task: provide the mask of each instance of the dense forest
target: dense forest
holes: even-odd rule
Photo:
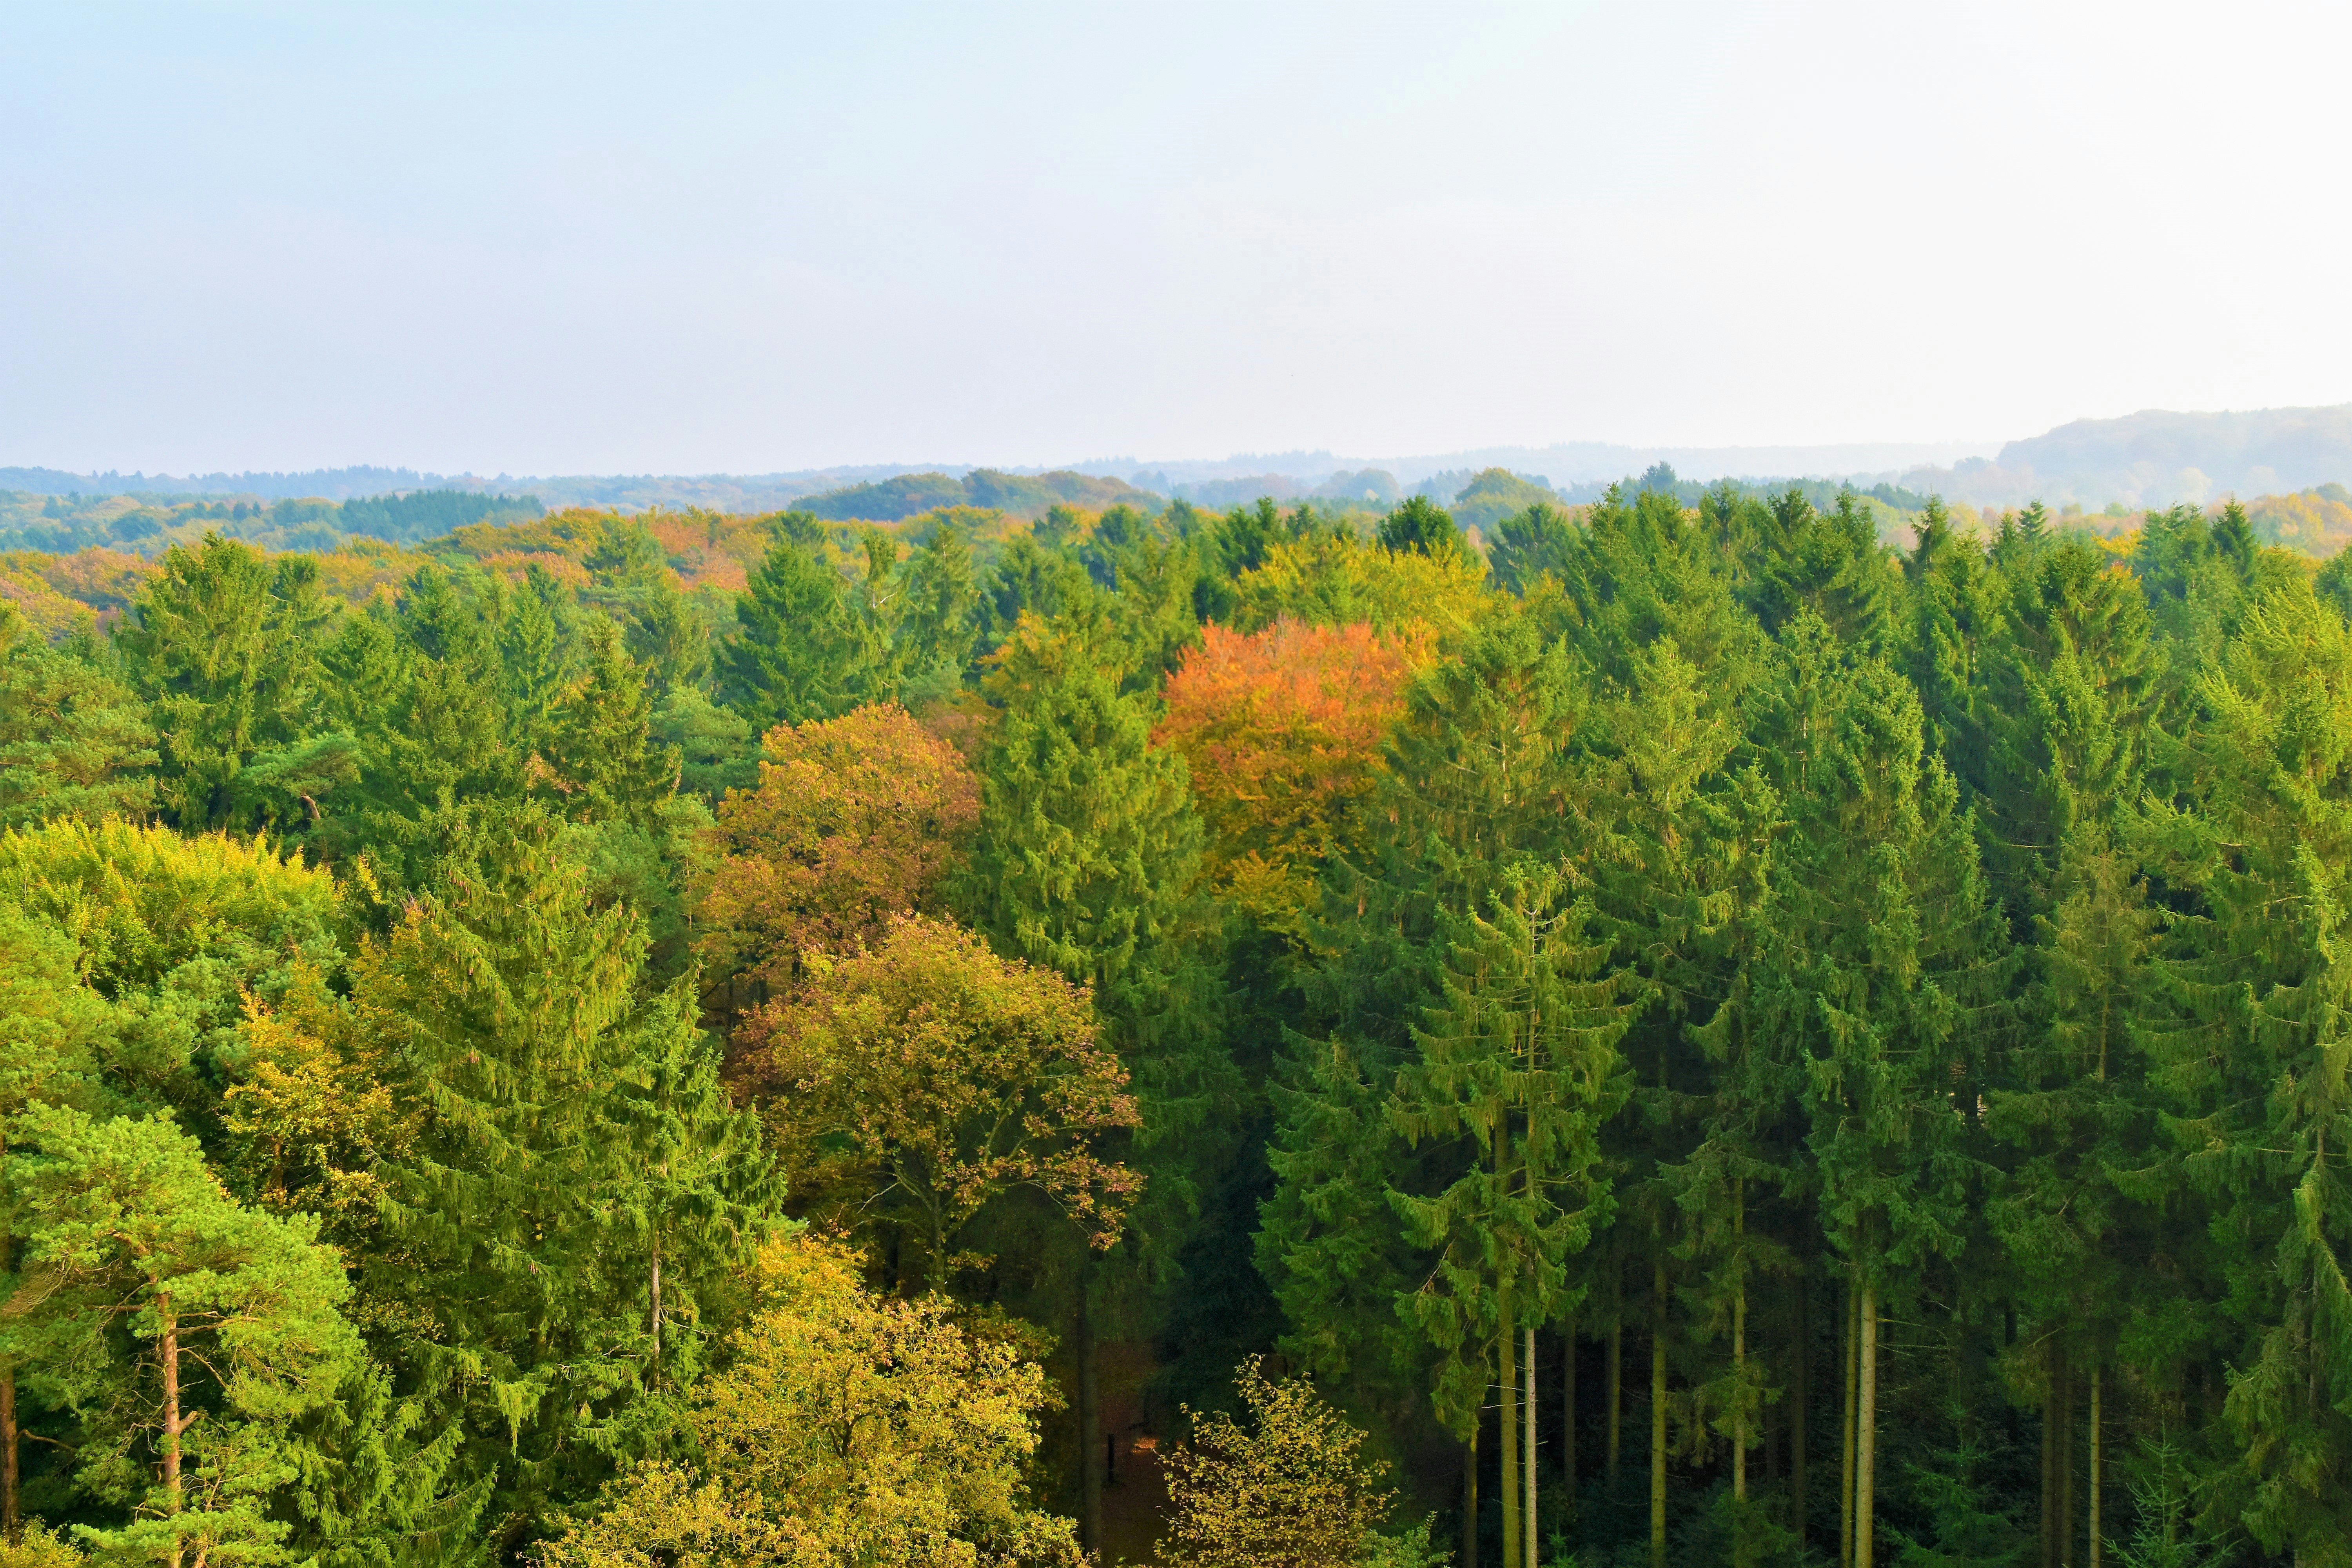
[[[1050,506],[1030,521],[951,494],[886,528],[796,512],[457,516],[441,537],[276,552],[215,531],[156,556],[11,557],[0,626],[0,1563],[706,1565],[1173,1563],[2133,1568],[2352,1563],[2352,967],[2336,968],[2352,890],[2352,565],[2266,545],[2245,510],[2149,511],[2105,534],[2036,507],[1985,519],[1921,497],[1897,546],[1865,497],[1680,487],[1668,475],[1573,509],[1485,479],[1475,530],[1425,495],[1368,510]]]

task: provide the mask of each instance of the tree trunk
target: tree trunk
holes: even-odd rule
[[[658,1376],[662,1352],[663,1312],[660,1246],[657,1231],[652,1241],[650,1279],[652,1349],[655,1370]]]
[[[1852,1568],[1853,1554],[1853,1518],[1858,1333],[1860,1294],[1856,1282],[1848,1281],[1843,1361],[1844,1373],[1841,1464],[1840,1523],[1840,1568]]]
[[[2069,1356],[2062,1344],[2059,1352],[2057,1390],[2057,1439],[2054,1447],[2058,1490],[2057,1522],[2057,1561],[2060,1568],[2074,1568],[2075,1473],[2073,1456],[2074,1435],[2072,1371]]]
[[[1523,1418],[1523,1481],[1524,1501],[1522,1526],[1524,1568],[1537,1568],[1538,1541],[1538,1483],[1536,1461],[1537,1401],[1537,1365],[1535,1334],[1532,1325],[1523,1329],[1524,1366],[1522,1374],[1524,1392]]]
[[[0,1543],[13,1549],[20,1543],[19,1502],[19,1445],[16,1405],[16,1377],[13,1365],[0,1373]]]
[[[1478,1568],[1479,1518],[1477,1424],[1475,1420],[1465,1448],[1463,1475],[1463,1517],[1461,1530],[1460,1560],[1465,1568]]]
[[[1102,1550],[1102,1519],[1101,1428],[1097,1345],[1091,1301],[1092,1268],[1087,1266],[1081,1274],[1074,1342],[1076,1360],[1076,1416],[1081,1498],[1080,1533],[1083,1551],[1098,1556]]]
[[[158,1294],[157,1308],[162,1331],[160,1340],[163,1399],[162,1458],[166,1509],[175,1522],[183,1509],[181,1436],[186,1428],[181,1415],[176,1316],[168,1291]],[[173,1568],[182,1568],[184,1555],[181,1539],[175,1527],[168,1559]]]
[[[1507,1291],[1501,1301],[1501,1330],[1497,1345],[1498,1380],[1498,1486],[1502,1505],[1502,1560],[1507,1568],[1518,1568],[1521,1552],[1520,1524],[1518,1383],[1516,1329],[1512,1300]]]
[[[1650,1568],[1664,1568],[1666,1558],[1666,1460],[1667,1409],[1666,1321],[1667,1301],[1665,1272],[1662,1255],[1656,1262],[1654,1278],[1656,1318],[1652,1351],[1652,1378],[1650,1508]]]
[[[2041,1568],[2056,1568],[2058,1558],[2058,1525],[2056,1445],[2059,1439],[2057,1385],[2059,1374],[2055,1343],[2044,1343],[2045,1388],[2041,1421]]]
[[[1808,1541],[1808,1406],[1810,1373],[1809,1275],[1799,1273],[1793,1304],[1791,1378],[1789,1441],[1791,1510],[1790,1523],[1796,1536],[1801,1561]]]
[[[1856,1432],[1854,1568],[1873,1568],[1874,1536],[1874,1476],[1878,1345],[1878,1304],[1875,1282],[1864,1286],[1860,1311],[1860,1349],[1859,1408]]]
[[[1612,1325],[1608,1345],[1606,1377],[1607,1413],[1605,1447],[1605,1475],[1607,1486],[1612,1500],[1618,1496],[1621,1454],[1622,1395],[1622,1318]]]
[[[1746,1334],[1747,1298],[1744,1271],[1738,1280],[1733,1316],[1733,1352],[1737,1405],[1735,1408],[1733,1454],[1733,1495],[1740,1516],[1738,1529],[1736,1554],[1742,1565],[1747,1562],[1749,1538],[1744,1515],[1748,1496],[1748,1437],[1746,1405]],[[1735,1181],[1735,1236],[1744,1237],[1744,1184]]]
[[[2103,1455],[2102,1444],[2103,1396],[2102,1368],[2095,1362],[2090,1373],[2089,1399],[2087,1568],[2102,1568],[2104,1552],[2102,1510]]]
[[[1576,1504],[1578,1475],[1577,1386],[1579,1347],[1576,1321],[1572,1314],[1568,1321],[1563,1337],[1563,1371],[1561,1391],[1561,1438],[1567,1504],[1572,1517]]]

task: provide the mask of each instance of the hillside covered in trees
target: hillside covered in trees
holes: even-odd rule
[[[2352,557],[2314,558],[2337,495],[2271,527],[2237,505],[2094,518],[1953,511],[1935,499],[1633,482],[1572,509],[1495,469],[1454,494],[1230,510],[892,479],[891,501],[752,516],[520,508],[282,551],[187,501],[167,545],[0,561],[0,1564],[1612,1564],[1949,1568],[2352,1564],[2352,971],[2336,968],[2352,885]]]

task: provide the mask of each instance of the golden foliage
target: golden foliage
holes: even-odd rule
[[[689,1418],[696,1460],[645,1462],[606,1487],[598,1516],[542,1549],[542,1568],[1079,1568],[1071,1523],[1031,1508],[1022,1475],[1037,1445],[1036,1416],[1053,1402],[1043,1371],[1007,1344],[965,1333],[941,1297],[912,1301],[878,1298],[859,1288],[856,1258],[839,1247],[802,1237],[772,1244],[761,1259],[762,1302],[749,1325],[733,1338],[734,1365],[706,1384]]]
[[[1239,1371],[1238,1390],[1249,1417],[1245,1424],[1219,1412],[1196,1419],[1192,1438],[1172,1450],[1165,1463],[1172,1510],[1160,1555],[1189,1568],[1355,1568],[1370,1561],[1381,1547],[1375,1532],[1395,1494],[1386,1483],[1386,1468],[1362,1453],[1366,1437],[1300,1377],[1271,1382],[1255,1356]]]

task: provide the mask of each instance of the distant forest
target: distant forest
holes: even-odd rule
[[[1602,1565],[1654,1568],[2346,1568],[2352,1549],[2352,556],[2342,490],[2133,511],[1976,510],[1907,491],[1686,484],[1662,464],[1583,504],[1500,468],[1412,492],[1209,508],[1079,476],[896,476],[774,512],[566,508],[449,490],[349,501],[16,498],[10,528],[110,529],[103,545],[0,555],[0,1568],[127,1563],[566,1568]]]

